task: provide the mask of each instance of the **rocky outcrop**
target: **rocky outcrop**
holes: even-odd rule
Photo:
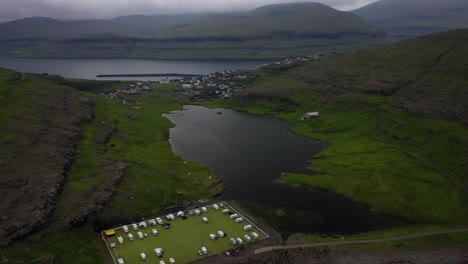
[[[106,175],[103,175],[107,178],[107,182],[103,186],[105,187],[92,190],[82,202],[79,207],[75,208],[70,214],[68,214],[64,220],[64,228],[69,229],[79,226],[87,222],[91,218],[100,212],[109,202],[119,186],[124,176],[124,173],[127,166],[125,163],[119,162],[111,159],[107,159],[106,164],[108,164],[104,170]]]
[[[14,240],[22,237],[47,224],[55,207],[57,199],[62,189],[67,171],[69,170],[76,154],[75,147],[81,139],[81,126],[93,118],[91,100],[82,96],[75,90],[65,87],[57,87],[42,80],[36,79],[37,86],[33,87],[27,83],[20,82],[8,85],[10,89],[16,89],[14,93],[3,92],[1,97],[3,109],[17,109],[12,115],[2,115],[2,127],[0,131],[0,182],[0,247],[4,247]]]

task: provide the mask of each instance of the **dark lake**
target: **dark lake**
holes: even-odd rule
[[[251,68],[267,63],[266,61],[182,61],[160,60],[126,59],[34,59],[12,58],[0,57],[0,67],[8,68],[24,72],[39,73],[44,73],[60,75],[67,78],[77,78],[107,80],[160,80],[160,77],[129,77],[107,78],[96,78],[96,75],[109,74],[153,74],[172,73],[195,74],[207,74],[218,71]]]
[[[210,109],[198,106],[184,106],[184,110],[175,111],[165,116],[177,126],[170,131],[170,141],[173,151],[186,160],[195,161],[208,165],[211,170],[222,179],[226,189],[223,198],[227,200],[236,200],[254,214],[264,219],[285,237],[294,232],[314,233],[350,234],[373,230],[395,225],[398,221],[375,213],[352,200],[332,192],[309,188],[293,187],[274,183],[275,179],[279,178],[282,172],[304,172],[309,160],[327,146],[320,142],[296,136],[288,130],[289,124],[269,116],[257,116],[225,109]],[[285,216],[277,216],[278,209],[285,211]]]

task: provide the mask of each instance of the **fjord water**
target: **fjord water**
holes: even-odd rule
[[[184,106],[184,110],[175,111],[165,116],[177,126],[170,130],[170,141],[173,151],[184,159],[204,163],[217,175],[222,179],[226,189],[223,198],[227,200],[236,200],[252,212],[264,219],[284,236],[297,232],[339,233],[346,234],[373,230],[396,224],[396,220],[387,218],[372,212],[367,208],[349,199],[331,192],[301,187],[293,187],[273,183],[284,172],[303,173],[309,161],[319,152],[326,147],[323,143],[297,136],[290,132],[288,124],[270,116],[257,116],[225,109],[210,109],[198,106]],[[285,212],[284,216],[277,216],[278,208]]]
[[[194,74],[207,74],[218,71],[242,69],[254,67],[267,63],[263,61],[182,61],[130,59],[37,59],[15,58],[0,57],[0,67],[13,69],[18,71],[34,73],[46,73],[56,75],[60,75],[67,78],[77,78],[107,80],[158,80],[162,77],[122,77],[96,78],[96,75],[111,74],[158,74],[171,73]]]

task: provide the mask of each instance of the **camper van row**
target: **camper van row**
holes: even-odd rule
[[[225,253],[227,256],[232,249],[251,244],[269,238],[268,234],[250,221],[248,216],[237,211],[229,203],[224,202],[177,212],[108,230],[102,232],[103,239],[115,264],[145,263],[168,264],[179,263],[188,263],[206,258],[215,255]]]

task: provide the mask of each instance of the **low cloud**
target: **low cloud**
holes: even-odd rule
[[[40,16],[64,20],[90,19],[99,18],[111,18],[124,15],[139,14],[149,15],[154,14],[173,14],[203,12],[220,12],[244,10],[252,9],[263,5],[279,3],[298,2],[298,0],[201,0],[187,1],[189,0],[77,0],[1,0],[0,9],[0,22],[3,22],[27,17]],[[317,1],[341,10],[351,10],[376,1],[377,0],[317,0]]]

